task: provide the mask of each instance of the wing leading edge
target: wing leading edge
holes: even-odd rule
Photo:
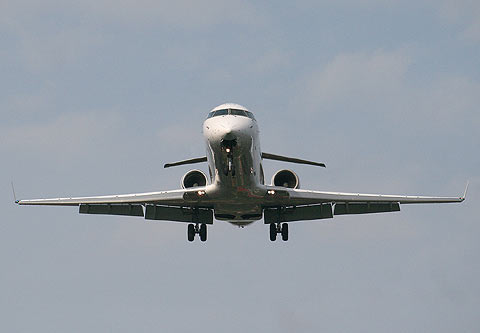
[[[129,194],[111,195],[101,196],[79,197],[55,198],[44,199],[22,200],[17,200],[16,203],[20,205],[42,205],[65,206],[78,206],[82,204],[153,204],[176,205],[181,205],[185,204],[185,194],[194,193],[205,189],[205,187],[197,187],[194,189],[187,189],[167,191],[140,193]]]
[[[183,222],[213,224],[213,206],[205,198],[205,194],[206,186],[186,189],[167,191],[142,193],[84,197],[60,198],[25,200],[16,200],[15,202],[20,205],[41,205],[64,206],[79,206],[79,213],[84,214],[93,214],[116,215],[145,217],[145,219],[154,220],[161,220]]]
[[[466,193],[462,196],[458,197],[417,196],[401,195],[373,194],[350,193],[334,192],[327,192],[303,190],[291,189],[286,189],[289,195],[289,199],[292,204],[304,204],[304,205],[330,202],[334,203],[341,202],[369,202],[373,203],[384,202],[397,202],[401,204],[430,203],[447,203],[464,202]]]
[[[332,218],[336,215],[382,213],[400,211],[400,204],[429,203],[456,203],[465,201],[468,184],[462,197],[443,197],[421,196],[392,195],[351,193],[314,191],[293,189],[288,189],[272,186],[268,186],[267,196],[264,205],[264,223],[269,224],[274,223],[325,219]]]

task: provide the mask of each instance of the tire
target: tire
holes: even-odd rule
[[[206,224],[202,223],[200,227],[199,233],[200,235],[200,239],[203,243],[204,242],[207,240],[207,228]]]
[[[288,241],[288,225],[287,223],[283,223],[281,228],[282,240],[284,241]]]
[[[277,236],[277,230],[276,225],[275,223],[271,223],[270,226],[270,239],[271,241],[275,241]]]
[[[189,242],[192,242],[194,240],[195,234],[195,229],[193,224],[189,224],[187,228],[187,238]]]

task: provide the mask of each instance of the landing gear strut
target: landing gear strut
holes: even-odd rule
[[[224,167],[224,173],[227,177],[230,173],[233,178],[235,175],[235,168],[233,158],[233,150],[237,143],[235,139],[231,140],[227,140],[225,139],[223,140],[222,141],[222,147],[225,152],[227,156],[226,163]]]
[[[198,223],[196,224],[189,224],[187,228],[187,237],[188,241],[192,242],[194,239],[196,234],[199,234],[201,242],[205,242],[207,239],[207,227],[205,223],[200,224]]]
[[[287,242],[288,238],[288,224],[286,223],[271,223],[270,226],[270,239],[271,241],[275,241],[277,237],[277,234],[281,234],[282,240]]]

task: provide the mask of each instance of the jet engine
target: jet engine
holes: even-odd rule
[[[272,178],[271,185],[284,187],[296,189],[300,188],[300,183],[299,178],[296,173],[290,170],[284,169],[286,170],[280,170],[276,172]]]
[[[207,182],[207,178],[205,174],[202,171],[198,170],[192,170],[188,172],[182,177],[181,184],[182,188],[189,188],[202,186],[206,186]]]

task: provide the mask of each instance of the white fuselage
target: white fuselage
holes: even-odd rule
[[[264,193],[264,179],[259,138],[259,130],[256,121],[248,117],[232,115],[223,115],[207,119],[203,124],[203,134],[206,141],[208,166],[209,170],[211,185],[208,190],[208,195],[212,197],[224,198],[224,203],[214,206],[215,217],[220,220],[227,220],[240,225],[249,223],[262,217],[262,207],[254,200]]]

